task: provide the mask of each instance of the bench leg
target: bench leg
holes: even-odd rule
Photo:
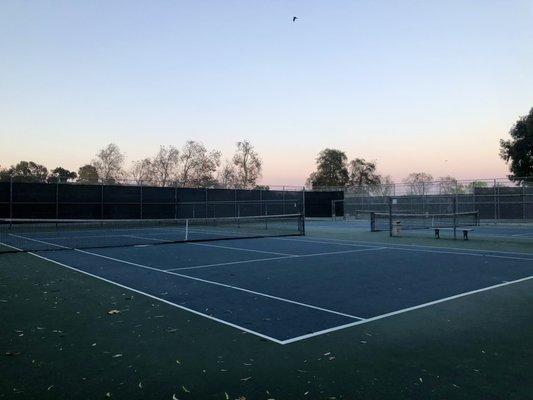
[[[463,233],[463,238],[464,240],[468,240],[468,231],[464,230]]]
[[[440,239],[440,231],[439,229],[435,229],[434,231],[435,235],[435,239]]]

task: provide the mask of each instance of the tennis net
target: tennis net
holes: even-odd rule
[[[278,215],[243,217],[186,219],[105,220],[11,219],[0,220],[0,253],[97,248],[134,246],[201,241],[305,235],[304,217],[298,213],[288,215]]]
[[[428,229],[433,228],[453,228],[479,225],[479,212],[470,212],[439,214],[431,214],[427,213],[421,214],[413,214],[405,213],[395,214],[374,212],[370,214],[371,231],[389,231],[393,224],[400,224],[402,230]]]

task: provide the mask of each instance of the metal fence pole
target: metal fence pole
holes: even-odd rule
[[[177,187],[177,183],[174,188],[174,219],[177,220],[178,216],[178,204]]]
[[[143,182],[141,179],[140,184],[140,208],[139,213],[141,221],[143,218]]]
[[[302,187],[302,214],[305,219],[306,216],[306,204],[305,197],[306,192],[305,187],[306,186]]]
[[[9,218],[12,219],[13,217],[13,178],[14,177],[10,176],[10,186],[9,209]],[[11,221],[10,224],[12,223]]]
[[[102,180],[101,185],[101,219],[103,222],[104,218],[104,184]]]
[[[497,186],[496,179],[494,179],[493,182],[493,191],[494,199],[493,197],[494,213],[494,217],[495,223],[497,223],[498,217],[497,195]]]
[[[55,214],[55,218],[58,219],[59,219],[59,182],[60,178],[58,175],[56,182],[56,196],[55,207],[56,205]]]

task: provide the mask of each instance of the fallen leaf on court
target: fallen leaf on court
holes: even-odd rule
[[[47,391],[50,391],[54,386],[55,385],[50,385],[47,389]]]
[[[108,391],[105,395],[106,398],[111,398],[112,396],[113,395],[109,392]]]
[[[418,379],[422,384],[423,380],[422,378],[421,378]]]
[[[177,396],[175,395],[177,394],[173,394],[172,399],[175,400],[179,400]]]
[[[306,397],[309,393],[309,391],[306,391],[304,394]]]
[[[185,386],[181,386],[182,390],[186,393],[190,393],[190,392]]]
[[[20,352],[8,352],[10,351],[4,353],[6,354],[4,355],[9,356],[16,356],[20,354]]]
[[[114,358],[118,358],[123,356],[123,354],[119,353],[112,356]]]
[[[224,392],[225,398],[227,400],[229,400],[229,396],[227,392]]]
[[[115,309],[111,309],[113,310],[109,310],[107,313],[110,315],[113,315],[121,313],[120,312],[120,311]]]
[[[92,343],[91,347],[95,347],[96,345],[96,343]]]
[[[245,396],[241,396],[236,399],[237,400],[246,400],[246,397]]]
[[[181,361],[178,359],[176,359],[176,363],[179,365],[181,365]]]
[[[240,380],[245,382],[251,379],[252,378],[250,375],[249,377],[244,378],[240,378],[242,379]]]
[[[328,352],[323,355],[326,356],[327,356],[331,354],[331,352]]]
[[[142,382],[139,382],[138,386],[141,390],[143,387]]]

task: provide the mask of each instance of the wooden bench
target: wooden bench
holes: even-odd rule
[[[463,240],[468,240],[468,233],[474,229],[470,228],[456,228],[455,231],[459,230],[462,231],[463,236]],[[443,230],[449,230],[454,231],[454,228],[434,228],[435,235],[435,239],[440,239],[440,231]]]

